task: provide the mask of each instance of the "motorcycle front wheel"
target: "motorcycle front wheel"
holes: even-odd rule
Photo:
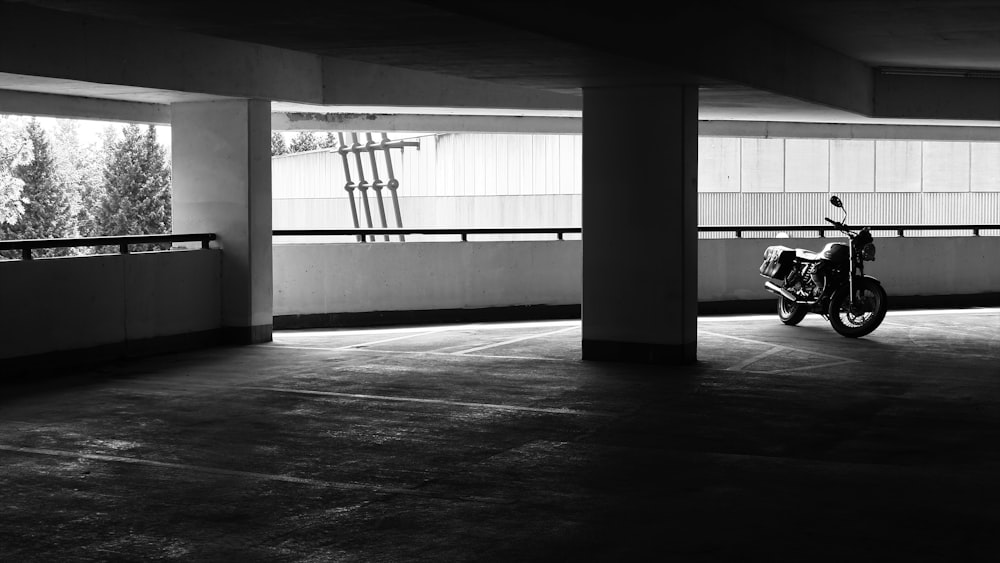
[[[831,298],[828,313],[831,324],[835,331],[845,337],[856,338],[864,336],[875,330],[884,319],[887,309],[887,294],[880,284],[867,279],[860,279],[854,283],[854,300],[853,307],[850,299],[848,285],[838,289]]]
[[[786,325],[793,326],[801,322],[808,312],[807,308],[779,295],[777,305],[777,311],[780,321]]]

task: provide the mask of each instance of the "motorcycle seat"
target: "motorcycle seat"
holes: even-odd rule
[[[808,261],[818,261],[823,258],[821,254],[805,249],[798,248],[800,249],[795,249],[797,259]]]

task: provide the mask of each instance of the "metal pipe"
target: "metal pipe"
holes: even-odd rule
[[[402,141],[404,140],[390,141],[385,139],[372,145],[361,144],[354,146],[348,146],[349,151],[361,153],[373,151],[380,151],[389,148],[420,147],[420,141]]]
[[[398,229],[403,227],[397,191],[399,187],[399,182],[395,177],[391,159],[390,146],[387,133],[382,132],[382,140],[380,144],[385,153],[385,158],[387,166],[388,180],[387,186],[390,191],[394,209],[396,226]],[[404,235],[400,234],[399,239],[401,242],[406,241]]]
[[[376,144],[373,140],[372,134],[368,131],[366,145],[371,163],[373,180],[372,187],[374,190],[376,197],[381,224],[382,228],[388,228],[384,204],[381,191],[384,185],[379,176],[377,159],[375,151],[370,149]],[[389,235],[384,235],[384,241],[390,241]]]
[[[812,304],[816,301],[803,301],[798,299],[795,295],[780,287],[770,281],[766,281],[764,285],[766,290],[790,300],[791,301],[798,304]]]
[[[346,145],[343,133],[338,132],[339,144],[337,151],[340,155],[342,160],[346,182],[344,188],[346,190],[350,204],[351,211],[353,222],[355,228],[360,228],[360,225],[354,195],[355,184],[351,180],[350,168],[347,155],[349,151]],[[358,240],[362,241],[362,236],[358,235]]]
[[[367,192],[369,185],[364,176],[363,169],[363,165],[360,154],[360,144],[357,132],[351,134],[353,142],[351,149],[355,157],[358,173],[359,180],[358,187],[364,208],[366,221],[368,228],[374,228]],[[374,236],[370,239],[374,242]]]

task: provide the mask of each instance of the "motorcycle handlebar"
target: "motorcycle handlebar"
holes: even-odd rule
[[[828,218],[825,218],[826,221],[839,228],[842,226],[841,223],[838,222],[831,219],[827,217]]]

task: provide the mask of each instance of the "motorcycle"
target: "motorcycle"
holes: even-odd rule
[[[849,243],[831,242],[818,253],[803,249],[794,249],[783,246],[769,246],[764,253],[764,260],[760,267],[760,275],[770,279],[764,284],[765,290],[778,295],[777,312],[782,323],[792,326],[798,325],[809,312],[820,314],[829,321],[835,331],[845,337],[858,338],[873,332],[884,320],[888,304],[887,294],[879,280],[864,274],[864,262],[875,260],[875,247],[869,227],[853,230],[846,225],[847,212],[839,198],[835,195],[830,198],[831,204],[845,212],[841,221],[824,218],[848,237]],[[780,286],[770,280],[781,281]]]

